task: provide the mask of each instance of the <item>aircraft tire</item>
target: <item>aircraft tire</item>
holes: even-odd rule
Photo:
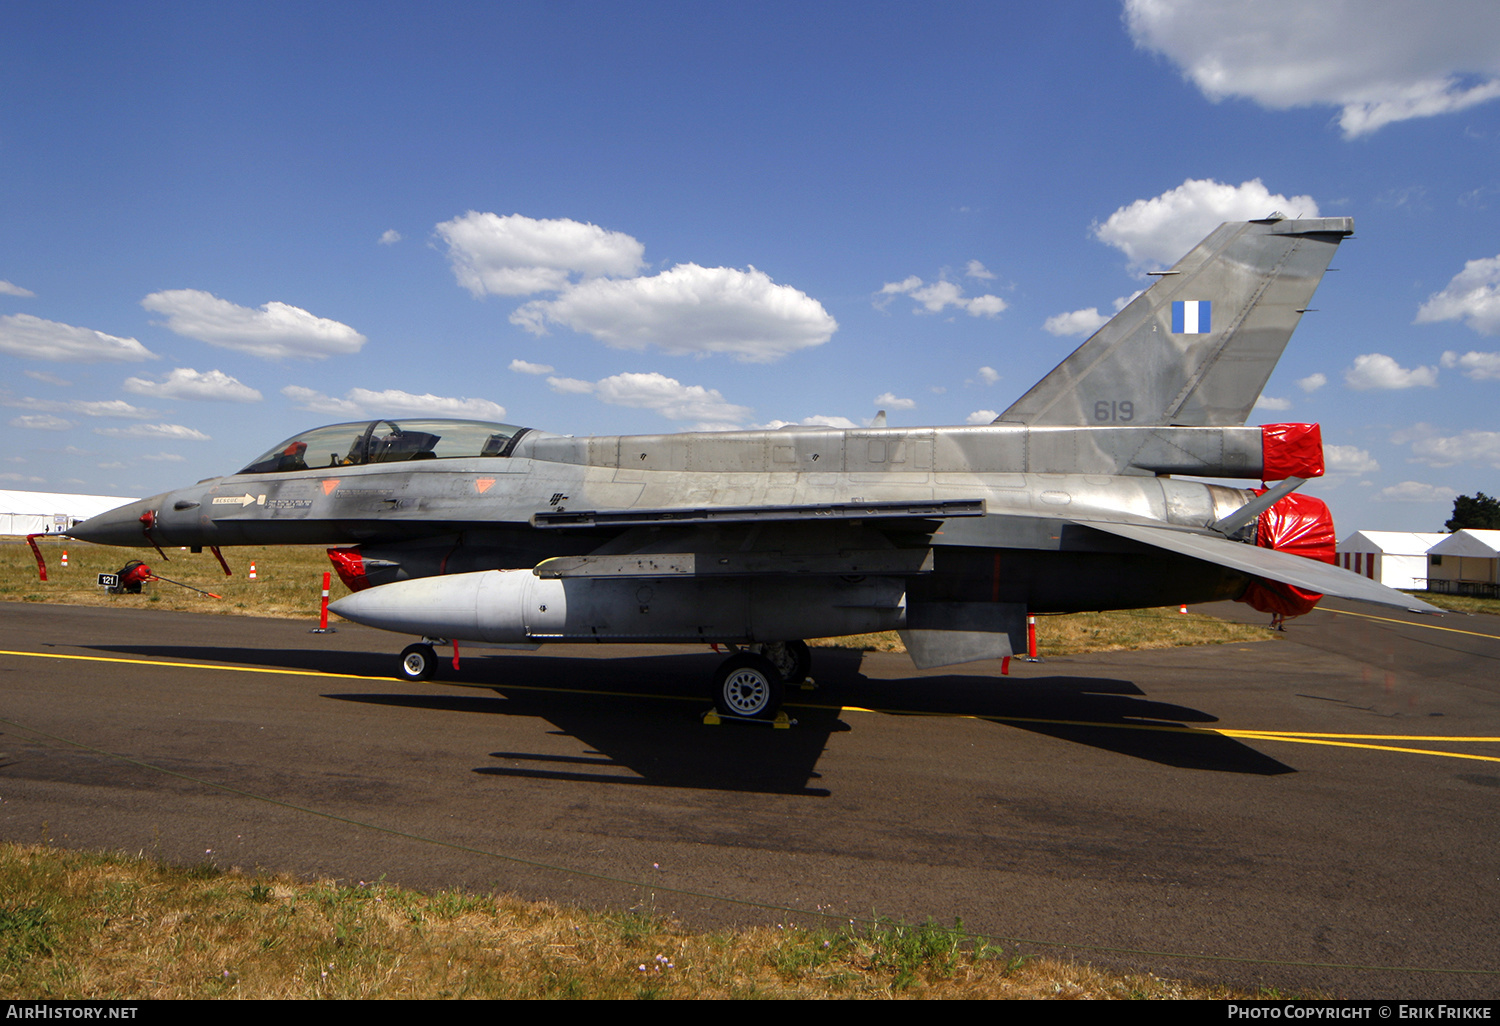
[[[714,702],[720,714],[743,718],[770,719],[775,717],[782,705],[784,686],[781,674],[773,664],[763,656],[747,652],[743,652],[728,659],[720,665],[713,678]]]
[[[413,682],[425,681],[431,677],[437,662],[435,651],[432,646],[424,643],[417,643],[409,646],[401,653],[398,669],[400,679]]]

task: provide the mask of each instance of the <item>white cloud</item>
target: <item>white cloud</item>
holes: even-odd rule
[[[1092,334],[1105,324],[1111,318],[1100,313],[1096,306],[1056,315],[1047,319],[1043,326],[1044,330],[1056,336],[1068,336],[1085,337]]]
[[[591,394],[594,390],[594,382],[571,378],[559,377],[548,377],[548,384],[556,392],[560,394]]]
[[[1484,353],[1471,351],[1461,356],[1454,351],[1444,351],[1440,361],[1444,368],[1461,368],[1464,375],[1474,380],[1500,380],[1500,352]]]
[[[718,390],[680,384],[678,380],[655,372],[645,373],[622,373],[592,383],[569,378],[549,378],[548,382],[555,391],[564,394],[592,394],[602,402],[633,408],[653,410],[669,420],[696,420],[695,428],[699,430],[732,429],[741,425],[751,415],[751,408],[729,403]]]
[[[162,398],[211,401],[256,402],[263,398],[261,393],[217,369],[201,373],[192,368],[175,368],[162,383],[136,377],[127,378],[123,386],[126,391],[136,394]]]
[[[989,366],[981,366],[978,371],[979,378],[987,385],[993,385],[1000,380],[1001,376],[998,371]]]
[[[917,404],[913,399],[896,397],[892,392],[886,392],[876,397],[874,401],[875,406],[886,409],[907,410],[915,408]]]
[[[1382,489],[1375,497],[1377,501],[1414,502],[1434,502],[1451,503],[1459,493],[1454,489],[1444,486],[1436,486],[1414,481],[1404,481],[1399,484]]]
[[[214,345],[272,359],[289,357],[319,359],[332,355],[352,355],[360,350],[367,338],[349,326],[333,320],[317,317],[305,310],[275,301],[266,303],[258,310],[240,306],[200,290],[180,289],[151,293],[140,302],[145,309],[168,316],[166,326],[175,333]]]
[[[62,418],[46,414],[38,414],[36,415],[25,415],[14,418],[8,422],[10,426],[23,429],[61,431],[73,427],[72,423]]]
[[[1253,409],[1279,412],[1288,410],[1293,406],[1289,399],[1260,395],[1253,405]]]
[[[420,395],[393,389],[384,390],[379,392],[361,388],[353,388],[345,395],[349,401],[376,414],[411,414],[499,421],[505,419],[506,411],[503,406],[486,399],[462,397],[441,397],[429,393]]]
[[[71,386],[72,382],[46,372],[28,369],[23,371],[25,375],[34,379],[57,386],[64,387]]]
[[[1404,369],[1391,357],[1379,353],[1356,356],[1352,366],[1345,371],[1345,383],[1353,390],[1392,389],[1403,389],[1417,386],[1436,387],[1437,368],[1430,366]]]
[[[839,416],[813,415],[797,421],[774,420],[762,425],[755,425],[756,429],[767,430],[778,430],[784,427],[795,426],[822,427],[849,430],[862,427],[847,418]]]
[[[551,374],[556,370],[553,366],[528,362],[517,358],[512,360],[508,368],[514,372],[535,375]]]
[[[36,483],[44,483],[46,479],[36,476],[28,476],[17,473],[4,473],[0,475],[0,480]]]
[[[1462,320],[1475,332],[1485,335],[1500,334],[1500,256],[1492,258],[1467,261],[1464,269],[1455,276],[1444,290],[1431,296],[1421,307],[1415,319],[1415,323],[1428,323],[1450,320]]]
[[[158,411],[136,407],[121,400],[99,400],[95,401],[77,400],[65,401],[47,400],[26,397],[18,399],[6,398],[0,401],[4,405],[12,407],[52,413],[65,413],[93,417],[109,417],[131,419],[144,419],[160,415]]]
[[[1101,328],[1111,317],[1099,313],[1097,306],[1057,315],[1044,322],[1043,329],[1056,336],[1067,336],[1086,337]],[[1118,297],[1111,303],[1116,314],[1145,291],[1137,290],[1126,296]]]
[[[302,386],[286,386],[281,391],[301,408],[309,411],[355,417],[399,415],[447,417],[500,421],[507,415],[504,407],[487,399],[446,397],[429,394],[416,394],[394,389],[376,391],[363,388],[351,388],[341,400]]]
[[[615,349],[642,350],[653,346],[673,355],[729,353],[744,362],[772,362],[792,352],[827,342],[838,326],[819,302],[790,286],[775,284],[768,275],[752,267],[747,271],[724,267],[706,268],[693,264],[680,264],[658,275],[619,280],[591,279],[565,289],[555,300],[531,300],[512,314],[509,321],[536,335],[545,334],[547,323],[560,324],[578,332],[589,334]]]
[[[533,219],[517,214],[507,216],[472,211],[436,226],[436,231],[447,244],[449,260],[458,283],[478,298],[486,294],[521,295],[565,289],[575,272],[588,277],[604,275],[624,276],[636,274],[644,264],[644,245],[627,234],[568,219]]]
[[[388,229],[378,238],[378,243],[384,245],[392,245],[402,240],[403,236],[394,229]]]
[[[0,280],[0,294],[15,296],[25,298],[33,298],[35,293],[22,287],[15,285],[8,281]]]
[[[1288,197],[1270,192],[1258,178],[1234,186],[1209,179],[1188,179],[1181,185],[1150,199],[1138,200],[1115,211],[1103,224],[1095,223],[1092,230],[1096,238],[1123,251],[1135,266],[1151,263],[1174,264],[1223,222],[1263,218],[1277,210],[1291,217],[1319,217],[1318,204],[1308,195]]]
[[[0,316],[0,352],[24,358],[65,362],[89,363],[107,361],[136,362],[158,358],[134,338],[121,338],[90,329],[77,327],[24,314]]]
[[[1380,468],[1378,462],[1368,451],[1354,446],[1334,445],[1324,445],[1325,470],[1329,474],[1356,475],[1377,472]]]
[[[997,276],[991,272],[978,260],[970,260],[966,267],[965,276],[973,278],[987,280],[994,280]]]
[[[301,409],[313,412],[361,417],[364,411],[355,403],[348,400],[331,397],[310,388],[292,385],[284,387],[280,392],[295,403]]]
[[[1306,377],[1296,380],[1297,386],[1303,391],[1310,394],[1325,386],[1328,380],[1326,376],[1320,372],[1316,372]]]
[[[1289,0],[1225,3],[1214,0],[1126,0],[1125,21],[1136,46],[1165,55],[1212,101],[1244,96],[1271,110],[1318,105],[1341,107],[1340,124],[1347,139],[1366,134],[1392,122],[1462,110],[1500,95],[1500,7],[1489,0],[1320,0],[1316,3]]]
[[[181,425],[162,423],[160,424],[134,424],[124,428],[95,428],[94,433],[111,437],[143,438],[158,439],[204,441],[210,440],[210,436],[194,429]]]
[[[183,462],[187,458],[179,454],[164,452],[152,455],[141,455],[141,459],[154,462]]]
[[[978,410],[969,414],[966,419],[966,423],[972,425],[983,425],[992,423],[999,415],[997,411],[991,410]]]
[[[913,312],[939,313],[950,306],[964,310],[971,316],[992,318],[1007,309],[1008,305],[1001,297],[988,294],[975,297],[966,297],[961,286],[943,279],[926,284],[918,276],[910,276],[902,281],[884,284],[878,295],[886,299],[877,299],[875,306],[881,310],[891,297],[902,294],[908,295],[922,306]]]
[[[1397,444],[1411,444],[1412,461],[1445,468],[1462,462],[1500,468],[1500,432],[1471,429],[1452,436],[1441,436],[1430,424],[1417,424],[1411,429],[1393,434],[1392,441]]]

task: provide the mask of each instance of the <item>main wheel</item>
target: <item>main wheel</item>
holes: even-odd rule
[[[782,705],[783,685],[781,674],[771,662],[762,656],[746,652],[731,657],[721,664],[714,677],[714,702],[720,714],[746,718],[773,719]]]
[[[800,685],[808,678],[811,666],[811,655],[809,647],[803,640],[767,643],[758,647],[760,651],[776,668],[787,685]]]
[[[425,681],[431,677],[438,661],[433,646],[423,643],[415,643],[403,650],[400,658],[398,676],[402,679],[414,682]]]

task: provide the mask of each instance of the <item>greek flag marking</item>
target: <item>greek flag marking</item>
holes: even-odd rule
[[[1202,334],[1211,332],[1211,301],[1188,301],[1173,301],[1173,319],[1172,332],[1178,334]]]

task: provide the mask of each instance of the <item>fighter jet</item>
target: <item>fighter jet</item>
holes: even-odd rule
[[[1319,425],[1243,426],[1338,246],[1353,230],[1352,218],[1288,219],[1278,215],[1220,226],[988,426],[824,428],[579,438],[504,424],[436,419],[377,420],[320,427],[279,443],[236,473],[133,503],[82,523],[72,536],[106,544],[186,547],[323,543],[350,593],[331,608],[349,620],[422,638],[401,654],[399,676],[425,680],[438,664],[434,647],[450,640],[531,647],[551,642],[698,642],[729,648],[710,689],[721,713],[750,719],[776,716],[786,682],[804,680],[810,659],[805,639],[895,629],[919,668],[1006,657],[1023,650],[1027,614],[1138,608],[1238,598],[1277,616],[1304,614],[1325,594],[1434,613],[1428,604],[1332,565],[1335,535],[1327,506],[1294,490],[1324,470]],[[1191,478],[1278,482],[1273,488],[1236,488]]]

